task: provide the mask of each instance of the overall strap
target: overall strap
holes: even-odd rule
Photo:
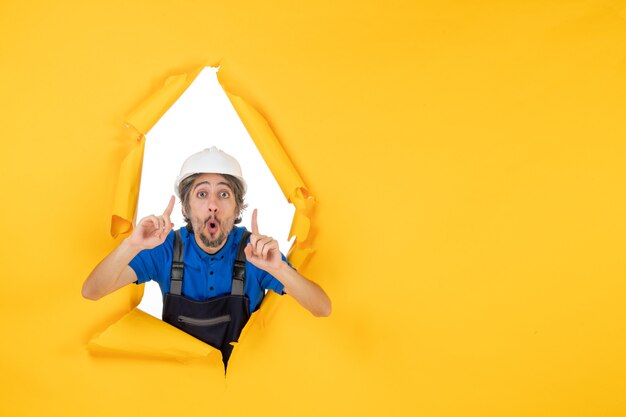
[[[175,233],[174,240],[173,257],[172,262],[170,284],[170,293],[174,295],[181,295],[182,288],[183,272],[184,263],[183,248],[183,243],[180,234],[180,230],[176,230]]]
[[[232,281],[232,286],[231,295],[238,295],[243,296],[245,293],[245,282],[246,276],[245,269],[246,259],[244,251],[245,247],[246,247],[248,238],[251,234],[249,231],[244,229],[243,235],[238,247],[237,256],[234,263]]]

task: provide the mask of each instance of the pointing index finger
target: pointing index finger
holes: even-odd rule
[[[172,213],[174,207],[175,201],[175,197],[173,196],[171,196],[169,203],[163,214],[168,216],[169,217]]]
[[[257,220],[257,209],[254,209],[252,215],[252,221],[251,225],[252,229],[252,233],[258,235],[259,233],[258,225]]]

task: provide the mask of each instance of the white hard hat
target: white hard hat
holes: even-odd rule
[[[234,176],[242,182],[244,193],[246,189],[246,183],[243,178],[241,168],[236,159],[214,146],[210,148],[194,154],[188,157],[182,165],[180,173],[175,182],[175,192],[177,197],[182,198],[179,194],[179,185],[184,179],[194,174],[201,173],[207,173],[226,174]]]

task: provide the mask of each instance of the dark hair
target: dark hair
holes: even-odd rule
[[[231,175],[225,174],[219,174],[223,176],[234,194],[236,205],[236,211],[239,213],[233,224],[239,224],[242,220],[241,215],[243,211],[247,206],[244,201],[245,193],[243,183],[237,178]],[[186,223],[186,229],[191,232],[193,230],[191,222],[185,213],[190,213],[190,206],[189,195],[191,191],[191,188],[196,178],[202,174],[198,173],[190,176],[181,181],[178,191],[181,198],[181,202],[183,209],[183,217]]]

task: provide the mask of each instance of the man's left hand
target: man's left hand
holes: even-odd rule
[[[252,216],[252,227],[250,241],[245,249],[245,253],[247,260],[257,267],[267,272],[271,273],[281,267],[282,259],[281,254],[279,250],[279,246],[277,241],[271,237],[259,234],[257,219],[257,209],[254,209]]]

